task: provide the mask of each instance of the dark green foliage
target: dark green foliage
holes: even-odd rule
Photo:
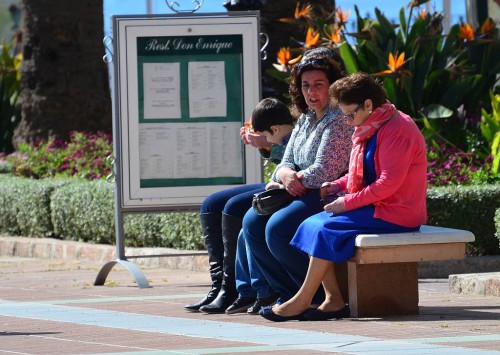
[[[52,192],[56,189],[68,183],[68,180],[47,180],[37,181],[21,178],[14,178],[7,176],[0,175],[0,231],[11,234],[21,235],[31,237],[49,237],[54,236],[54,230],[50,216],[50,201]]]
[[[499,240],[493,236],[499,236],[498,229],[495,230],[495,225],[494,218],[495,212],[500,206],[500,184],[494,185],[462,186],[439,187],[430,189],[428,193],[427,202],[428,214],[429,218],[427,224],[446,227],[468,230],[474,234],[476,239],[474,243],[470,243],[467,247],[467,251],[469,255],[496,255],[500,254]]]

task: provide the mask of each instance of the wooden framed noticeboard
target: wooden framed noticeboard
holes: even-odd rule
[[[113,16],[114,72],[114,111],[115,167],[121,209],[189,209],[199,205],[205,197],[219,190],[262,181],[261,161],[257,149],[243,145],[239,134],[240,128],[249,117],[260,98],[260,77],[259,24],[258,12],[236,12],[229,14],[199,14],[142,17],[134,16]]]

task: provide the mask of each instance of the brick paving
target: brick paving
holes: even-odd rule
[[[103,264],[95,261],[25,258],[2,256],[0,260],[0,354],[205,354],[318,354],[322,353],[351,354],[500,354],[500,301],[499,297],[449,293],[447,280],[420,280],[420,316],[348,319],[337,321],[272,323],[260,317],[243,314],[229,315],[210,315],[184,312],[183,305],[196,300],[206,292],[209,286],[209,278],[207,272],[169,269],[162,267],[141,266],[152,288],[139,289],[129,272],[117,264],[108,276],[105,286],[93,286],[95,278]]]

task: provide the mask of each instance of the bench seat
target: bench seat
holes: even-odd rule
[[[347,268],[341,266],[336,274],[347,272],[347,276],[339,276],[340,286],[348,296],[352,317],[365,317],[395,315],[407,315],[418,314],[418,262],[438,260],[457,260],[465,258],[465,244],[475,240],[474,236],[470,231],[423,225],[419,232],[387,234],[364,234],[357,236],[355,244],[355,256],[347,262]]]

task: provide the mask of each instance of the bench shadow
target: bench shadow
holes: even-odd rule
[[[500,318],[500,306],[449,306],[438,307],[434,306],[430,307],[423,306],[419,306],[419,315],[387,316],[368,318],[352,318],[351,320],[360,322],[369,321],[401,322],[402,321],[443,321],[484,320],[491,320],[498,321]]]

